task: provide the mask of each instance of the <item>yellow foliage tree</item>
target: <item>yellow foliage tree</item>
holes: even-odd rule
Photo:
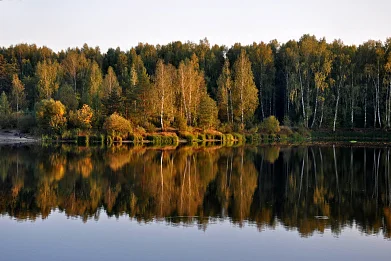
[[[104,130],[108,133],[114,135],[112,136],[118,135],[122,137],[124,137],[129,134],[128,133],[132,132],[132,127],[130,121],[127,120],[118,114],[114,113],[108,117],[105,121],[103,127]]]
[[[44,99],[39,102],[36,107],[36,116],[39,126],[43,132],[54,132],[59,134],[63,131],[66,126],[67,120],[65,116],[66,108],[60,101],[56,101],[52,99]]]
[[[86,104],[84,104],[83,107],[75,112],[70,112],[69,115],[70,123],[76,128],[83,130],[88,130],[92,128],[91,124],[93,116],[93,110]]]

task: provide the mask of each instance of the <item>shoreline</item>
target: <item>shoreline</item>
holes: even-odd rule
[[[0,130],[0,145],[25,144],[37,143],[41,140],[39,139],[27,134],[21,134],[16,130]]]

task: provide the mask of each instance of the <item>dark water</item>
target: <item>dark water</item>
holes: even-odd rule
[[[0,147],[0,260],[300,260],[391,260],[391,149],[386,147],[290,147],[189,148],[165,149],[132,148],[124,146],[105,149],[94,147],[87,148],[63,145],[51,147],[28,146],[19,148],[7,146]]]

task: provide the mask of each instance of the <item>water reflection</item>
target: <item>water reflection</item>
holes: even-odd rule
[[[360,231],[370,234],[380,234],[391,238],[391,203],[390,148],[335,147],[246,147],[230,148],[208,147],[204,148],[154,149],[121,146],[104,149],[96,147],[81,147],[62,145],[55,147],[0,147],[0,212],[20,220],[47,218],[54,209],[62,211],[68,216],[99,220],[100,213],[104,212],[111,217],[125,215],[142,222],[163,220],[172,225],[196,223],[205,230],[213,219],[229,219],[238,226],[248,223],[256,225],[260,231],[281,224],[287,228],[297,230],[301,236],[310,236],[315,232],[323,233],[328,228],[337,236],[346,227],[357,226]]]

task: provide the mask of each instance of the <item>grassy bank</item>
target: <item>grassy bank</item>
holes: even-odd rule
[[[283,126],[277,133],[268,133],[260,131],[249,131],[225,133],[215,130],[206,130],[195,128],[183,131],[172,129],[162,132],[136,132],[125,135],[118,135],[98,132],[82,133],[76,131],[72,132],[68,131],[60,135],[42,135],[42,141],[47,143],[56,142],[77,144],[83,146],[88,146],[93,144],[110,145],[117,143],[131,143],[136,145],[155,146],[177,146],[180,144],[186,144],[196,146],[216,145],[223,146],[239,146],[245,144],[250,144],[254,145],[263,144],[286,143],[298,143],[309,140],[309,132],[293,131],[289,128]]]

